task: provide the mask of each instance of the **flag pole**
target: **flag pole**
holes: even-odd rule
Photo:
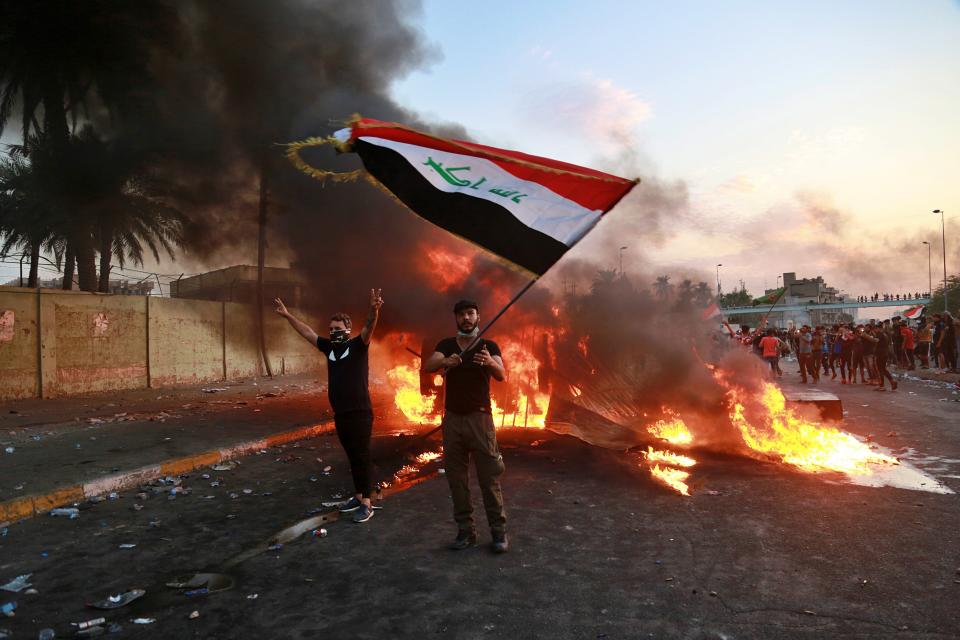
[[[762,319],[759,328],[758,326],[758,331],[765,326],[769,315],[773,309],[786,292],[786,288],[782,291],[781,291]]]

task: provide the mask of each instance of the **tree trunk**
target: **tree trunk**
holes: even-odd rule
[[[113,231],[109,224],[104,223],[101,227],[100,242],[100,269],[98,291],[102,293],[110,293],[109,283],[111,267]]]
[[[72,243],[68,239],[65,249],[64,256],[63,279],[61,288],[64,290],[71,290],[73,287],[73,281],[76,265],[76,259]]]
[[[40,241],[38,240],[31,243],[30,268],[27,287],[32,288],[37,288],[39,285],[38,271],[39,267],[40,251]]]
[[[81,232],[75,240],[76,246],[75,248],[78,268],[78,288],[82,291],[96,292],[97,288],[96,257],[92,238],[88,232]]]

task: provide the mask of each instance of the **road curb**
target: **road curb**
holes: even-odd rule
[[[286,431],[255,440],[238,443],[224,448],[176,458],[99,478],[83,484],[56,488],[46,493],[24,496],[0,502],[0,525],[5,525],[48,512],[54,508],[111,492],[127,489],[164,476],[182,474],[198,468],[240,457],[260,450],[298,440],[321,435],[333,431],[334,423],[331,419],[313,425]]]

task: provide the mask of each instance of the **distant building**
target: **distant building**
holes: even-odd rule
[[[828,286],[822,277],[797,279],[795,272],[785,272],[783,276],[783,285],[787,290],[778,305],[811,305],[844,302],[844,297],[836,288]],[[811,326],[822,325],[827,326],[849,322],[855,320],[855,309],[854,316],[842,309],[835,309],[777,312],[775,306],[768,319],[773,326],[786,327],[790,325],[799,326],[806,324]],[[767,289],[765,294],[774,294],[776,289]]]
[[[109,282],[109,293],[119,295],[141,295],[139,296],[151,295],[156,283],[151,280],[134,281],[124,280],[115,280],[111,279]],[[40,288],[61,289],[63,280],[62,276],[49,279],[40,279],[39,283]],[[8,281],[2,286],[8,286],[17,287],[26,286],[26,277],[22,281],[19,277]],[[72,289],[76,289],[75,283]]]
[[[179,298],[248,303],[256,303],[257,266],[237,265],[173,281],[170,284],[170,297]],[[264,301],[270,301],[279,296],[291,307],[302,307],[305,301],[304,294],[308,281],[296,271],[286,268],[264,267]]]

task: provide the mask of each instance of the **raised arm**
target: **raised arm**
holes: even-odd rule
[[[370,308],[366,322],[361,331],[361,338],[365,344],[369,345],[378,322],[380,311],[384,301],[381,296],[381,289],[371,289],[371,293]]]
[[[308,325],[291,314],[285,306],[283,302],[279,297],[274,300],[276,307],[275,312],[287,319],[289,323],[296,331],[313,345],[317,345],[318,334]]]

